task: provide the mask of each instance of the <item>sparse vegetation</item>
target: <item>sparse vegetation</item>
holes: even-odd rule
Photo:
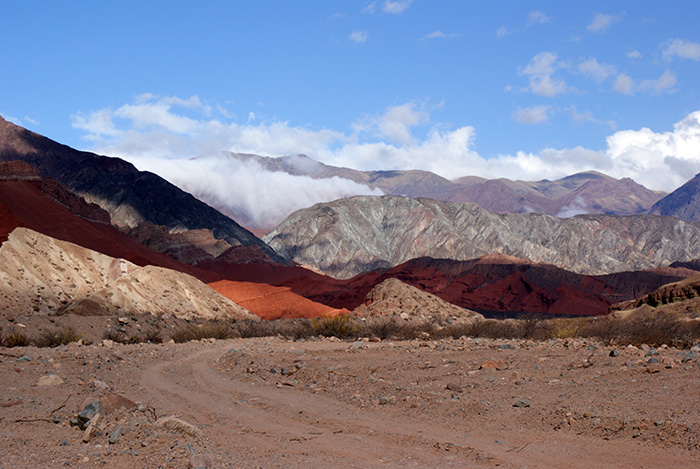
[[[198,340],[212,338],[219,340],[228,339],[233,337],[233,332],[228,322],[212,322],[199,325],[193,324],[176,328],[171,335],[171,339],[178,343],[182,343],[194,340]]]
[[[13,347],[20,347],[29,345],[29,341],[28,337],[24,334],[20,332],[14,331],[10,331],[8,334],[0,338],[0,345],[10,348]]]
[[[328,337],[347,338],[354,335],[358,331],[358,326],[352,315],[348,314],[341,315],[329,316],[312,319],[311,323],[312,327],[317,333],[319,335]]]
[[[79,341],[82,337],[70,328],[64,328],[54,331],[47,331],[40,335],[35,341],[35,345],[38,347],[56,347]]]

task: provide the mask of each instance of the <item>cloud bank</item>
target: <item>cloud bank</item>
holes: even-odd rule
[[[73,127],[83,131],[93,151],[129,160],[141,169],[153,171],[185,189],[201,196],[206,195],[241,220],[263,227],[276,222],[280,215],[313,203],[349,195],[369,193],[366,187],[344,180],[315,180],[267,172],[255,167],[241,167],[206,158],[189,160],[192,156],[217,154],[226,151],[272,156],[303,154],[327,164],[362,170],[419,169],[431,171],[449,179],[470,175],[492,178],[502,177],[525,180],[556,179],[581,171],[596,170],[618,178],[629,177],[651,189],[673,191],[700,171],[700,111],[691,113],[666,132],[656,132],[647,128],[617,131],[607,136],[604,149],[572,148],[547,148],[535,153],[521,151],[486,159],[475,148],[476,129],[471,126],[456,127],[431,121],[431,108],[424,102],[411,102],[389,107],[379,113],[363,116],[350,126],[350,132],[295,126],[283,121],[231,123],[215,106],[208,106],[195,96],[187,99],[144,95],[116,109],[105,109],[72,115]],[[536,107],[518,110],[513,116],[525,124],[546,121],[548,109]],[[579,113],[572,109],[572,115],[581,120],[594,120],[590,113]],[[544,61],[532,67],[546,74],[550,70]]]
[[[132,160],[141,170],[152,171],[249,228],[274,228],[292,212],[320,202],[327,202],[356,195],[384,195],[380,190],[372,190],[368,187],[350,180],[336,177],[324,179],[316,179],[306,176],[296,176],[281,172],[268,171],[253,161],[242,162],[234,159],[227,158],[225,154],[189,159],[178,159],[165,161],[161,158],[147,157],[137,158]]]

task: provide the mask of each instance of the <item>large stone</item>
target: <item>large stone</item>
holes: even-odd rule
[[[100,414],[104,415],[105,411],[103,405],[98,399],[89,403],[80,411],[78,413],[77,417],[79,425],[82,430],[86,429],[88,425],[91,420],[95,415]]]
[[[59,376],[55,374],[49,374],[41,377],[37,382],[37,386],[54,386],[64,384],[64,380]]]

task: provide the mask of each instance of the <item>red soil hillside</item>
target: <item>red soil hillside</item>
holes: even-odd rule
[[[605,315],[611,304],[640,296],[665,284],[685,278],[692,272],[686,269],[658,269],[649,271],[629,272],[600,276],[587,276],[576,274],[547,264],[534,264],[524,260],[501,255],[494,255],[468,261],[422,258],[412,260],[389,270],[370,272],[345,281],[330,279],[307,271],[304,275],[277,280],[276,284],[289,287],[296,293],[333,307],[353,309],[360,305],[367,294],[373,287],[388,278],[396,278],[408,284],[458,306],[483,312],[564,314],[569,315]]]
[[[223,280],[207,284],[213,289],[223,296],[261,317],[269,320],[283,318],[308,318],[328,316],[348,313],[348,311],[333,308],[310,300],[292,292],[290,288],[279,287],[258,283]]]
[[[109,224],[92,221],[73,214],[66,206],[81,206],[80,202],[64,206],[51,199],[40,189],[43,180],[25,177],[24,171],[19,178],[13,180],[6,173],[0,181],[0,217],[0,239],[6,240],[9,233],[18,226],[23,226],[57,239],[67,241],[102,253],[112,257],[126,259],[140,266],[153,265],[168,268],[189,274],[207,283],[221,278],[217,274],[175,261],[169,257],[151,250],[124,235]]]

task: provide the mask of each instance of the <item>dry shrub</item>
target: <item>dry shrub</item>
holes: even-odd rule
[[[394,317],[378,317],[374,316],[366,319],[360,323],[354,336],[383,339],[408,340],[424,337],[434,332],[434,328],[432,323],[428,321],[410,320],[397,319]]]
[[[13,347],[19,347],[28,346],[30,342],[27,336],[23,333],[12,330],[6,335],[0,339],[0,345],[10,348]]]
[[[163,342],[163,339],[159,330],[155,328],[150,328],[144,333],[143,341],[148,343],[159,344]]]
[[[54,331],[47,331],[40,335],[34,342],[37,347],[56,347],[79,341],[82,337],[70,328],[64,328]]]
[[[178,343],[182,343],[194,340],[199,340],[213,338],[213,339],[222,340],[232,338],[234,334],[228,322],[210,322],[199,325],[187,325],[176,328],[171,335],[171,339]]]
[[[266,337],[274,335],[273,330],[272,321],[252,320],[241,320],[243,321],[238,321],[233,324],[233,332],[235,336],[243,338]]]
[[[329,316],[312,319],[311,323],[312,327],[316,332],[319,335],[328,337],[347,338],[355,334],[358,329],[358,325],[354,318],[349,314]]]

